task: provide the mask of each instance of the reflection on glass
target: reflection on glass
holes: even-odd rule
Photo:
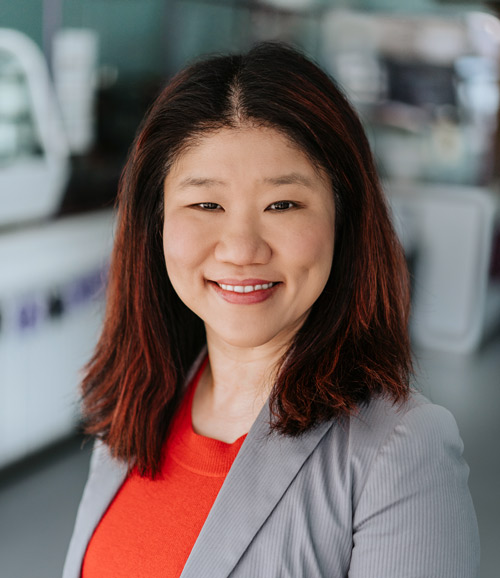
[[[32,107],[26,77],[20,65],[12,55],[0,49],[0,165],[12,162],[17,158],[42,154],[32,115]]]

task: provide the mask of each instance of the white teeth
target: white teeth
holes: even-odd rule
[[[227,291],[232,291],[238,293],[248,293],[260,290],[270,289],[275,283],[271,283],[263,284],[240,286],[236,285],[218,284],[221,288]]]

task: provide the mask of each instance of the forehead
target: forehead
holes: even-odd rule
[[[175,159],[166,177],[166,182],[172,183],[189,175],[193,178],[206,178],[227,177],[242,178],[257,174],[267,179],[291,173],[311,178],[327,179],[325,171],[318,167],[298,144],[280,130],[268,127],[245,126],[236,128],[223,128],[219,130],[201,134],[190,140]]]

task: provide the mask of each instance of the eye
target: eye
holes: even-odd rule
[[[205,211],[213,211],[222,210],[222,208],[219,204],[211,202],[202,202],[191,206],[195,207],[193,208],[197,208],[201,209]]]
[[[279,201],[274,203],[270,205],[269,206],[266,210],[276,211],[280,211],[280,212],[289,210],[295,208],[297,208],[298,204],[291,201],[282,200],[284,201]]]

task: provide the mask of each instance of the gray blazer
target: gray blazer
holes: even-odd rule
[[[468,468],[462,457],[462,444],[454,418],[443,408],[432,404],[419,394],[413,394],[408,403],[398,408],[382,398],[375,399],[346,422],[328,422],[295,439],[268,434],[269,407],[265,406],[248,434],[211,510],[182,573],[182,578],[412,578],[477,578],[479,571],[479,543],[476,519],[467,484]],[[126,467],[110,457],[106,446],[97,443],[92,457],[89,477],[79,508],[62,578],[78,578],[85,550],[95,528],[126,476]]]

